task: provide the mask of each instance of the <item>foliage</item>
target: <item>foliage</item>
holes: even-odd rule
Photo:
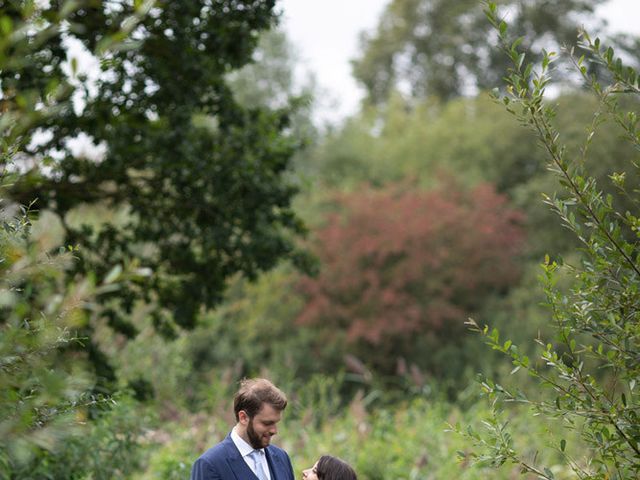
[[[230,72],[227,79],[237,101],[246,108],[266,107],[274,109],[291,107],[289,127],[292,131],[292,136],[304,144],[317,136],[311,117],[314,100],[315,83],[312,76],[300,80],[296,72],[299,61],[297,51],[280,27],[261,32],[258,44],[252,56],[252,61],[238,70]]]
[[[497,471],[468,463],[460,464],[456,459],[456,451],[465,451],[470,448],[463,438],[445,432],[447,421],[477,426],[491,415],[486,405],[478,401],[477,393],[472,393],[468,408],[462,409],[448,403],[429,401],[423,398],[402,399],[384,408],[372,409],[367,394],[360,394],[338,401],[338,392],[344,391],[343,380],[328,375],[323,377],[315,377],[309,382],[294,388],[285,388],[291,401],[279,426],[279,434],[272,440],[290,453],[296,474],[314,463],[320,455],[327,453],[339,456],[354,465],[360,479],[366,480],[389,479],[413,480],[424,478],[457,478],[465,480],[478,480],[490,477],[498,480],[515,478],[516,470],[507,466]],[[206,414],[187,415],[171,425],[164,423],[162,427],[171,429],[155,436],[156,442],[149,445],[151,454],[144,472],[132,478],[138,479],[167,478],[185,478],[198,450],[207,448],[224,437],[233,423],[231,419],[225,425],[221,420],[231,409],[226,389],[215,389],[210,392],[216,409],[209,409]],[[539,440],[547,430],[540,424],[532,424],[526,416],[512,418],[513,429],[528,435],[525,444],[530,450],[539,447]],[[559,466],[559,455],[548,451],[544,456],[551,464]],[[558,425],[550,425],[551,431],[558,435],[562,433]]]
[[[365,182],[381,185],[406,178],[418,178],[422,184],[433,185],[442,171],[469,185],[484,182],[494,183],[500,192],[507,193],[529,212],[538,206],[537,198],[530,194],[525,195],[528,183],[544,181],[553,186],[544,169],[544,153],[536,149],[535,138],[527,131],[518,127],[507,112],[485,95],[472,98],[459,98],[446,102],[423,101],[412,106],[398,95],[392,97],[382,115],[366,108],[360,115],[349,120],[344,128],[329,135],[315,152],[313,162],[316,166],[316,173],[324,183],[338,187],[350,187]],[[553,124],[565,133],[568,148],[572,154],[579,155],[584,130],[591,122],[591,114],[597,103],[591,96],[579,91],[565,91],[554,99],[560,108]],[[633,148],[618,140],[619,134],[612,125],[602,125],[599,134],[600,142],[591,146],[590,158],[584,159],[598,178],[607,179],[605,172],[627,163],[634,153]]]
[[[298,317],[300,324],[321,326],[321,344],[330,345],[340,341],[360,345],[365,362],[383,367],[388,373],[399,357],[410,354],[420,341],[431,337],[442,343],[453,341],[467,315],[477,310],[488,295],[506,290],[519,276],[514,260],[522,247],[521,214],[508,207],[505,198],[499,195],[488,185],[481,185],[470,191],[461,190],[452,182],[430,192],[399,185],[377,190],[369,188],[336,195],[336,212],[328,216],[326,223],[316,234],[315,247],[324,268],[317,278],[306,278],[299,284],[308,301]]]
[[[411,401],[399,403],[396,408],[379,409],[370,413],[363,409],[359,399],[355,398],[348,409],[331,421],[324,424],[319,434],[310,435],[301,453],[295,456],[304,458],[302,466],[310,465],[319,454],[329,452],[346,459],[355,466],[359,478],[366,480],[440,478],[472,479],[501,478],[514,478],[515,470],[507,466],[497,471],[491,471],[484,466],[455,462],[456,452],[466,450],[469,446],[458,437],[449,434],[445,429],[446,422],[457,421],[469,425],[478,425],[489,413],[475,405],[465,412],[450,404],[428,401],[418,398]],[[536,438],[545,430],[540,426],[531,426],[524,417],[513,418],[513,428],[529,436],[527,448],[534,448],[538,442]],[[551,463],[558,462],[558,456],[552,453],[545,457]]]
[[[366,109],[358,116],[349,120],[343,129],[328,136],[316,152],[314,161],[320,177],[327,184],[340,187],[357,185],[366,181],[379,186],[409,178],[417,178],[422,185],[434,185],[443,171],[469,186],[482,182],[492,182],[504,193],[540,173],[539,160],[535,155],[534,140],[515,126],[507,114],[483,96],[475,98],[458,98],[445,103],[426,100],[412,106],[398,95],[393,95],[383,114],[376,113],[373,109]]]
[[[90,472],[97,478],[111,478],[115,472],[126,473],[134,463],[135,452],[129,440],[137,434],[136,427],[138,419],[126,414],[125,397],[117,401],[96,394],[94,377],[87,361],[92,351],[77,351],[87,340],[77,333],[100,316],[100,299],[112,294],[138,276],[137,271],[115,266],[100,277],[93,275],[76,275],[77,249],[62,242],[63,225],[59,217],[48,211],[36,212],[32,202],[29,208],[7,202],[6,193],[26,160],[24,153],[33,135],[50,122],[55,122],[70,105],[74,88],[70,79],[44,65],[46,55],[34,53],[48,44],[51,52],[61,53],[60,39],[67,30],[69,19],[89,3],[82,2],[4,2],[0,22],[0,69],[3,73],[0,126],[0,188],[2,192],[0,248],[0,478],[84,478]],[[101,51],[105,52],[120,45],[120,41],[149,8],[138,3],[122,25],[115,26],[102,38]],[[15,75],[19,72],[23,88],[17,88]],[[96,422],[87,425],[89,417]]]
[[[77,435],[65,436],[63,444],[55,450],[41,450],[30,462],[17,466],[9,478],[18,478],[28,480],[39,480],[45,478],[87,479],[106,480],[114,478],[127,478],[140,467],[140,454],[141,420],[133,402],[124,395],[116,395],[107,402],[100,403],[99,408],[94,408],[91,421],[84,425]]]
[[[303,300],[295,291],[295,283],[298,277],[289,266],[283,266],[263,275],[254,283],[238,278],[230,285],[224,304],[204,318],[201,326],[188,339],[188,355],[195,370],[201,372],[232,368],[240,375],[257,375],[266,370],[275,375],[307,378],[312,371],[321,367],[315,358],[309,357],[309,349],[312,342],[312,331],[296,328],[294,320],[301,307]]]
[[[118,374],[118,388],[132,390],[136,398],[141,401],[149,401],[153,399],[153,404],[158,407],[158,415],[164,419],[172,417],[178,408],[183,407],[191,398],[190,392],[194,389],[194,372],[188,360],[188,351],[185,347],[187,335],[183,334],[174,339],[169,340],[155,334],[153,327],[147,317],[147,323],[140,322],[141,330],[135,339],[126,341],[104,328],[98,331],[101,347],[112,362]],[[182,395],[175,395],[179,391]]]
[[[537,265],[549,250],[564,254],[576,248],[577,242],[572,233],[554,221],[554,216],[539,200],[541,191],[552,192],[558,190],[554,177],[544,166],[544,152],[536,147],[535,136],[520,127],[502,107],[491,100],[487,94],[473,98],[457,98],[444,103],[427,99],[413,105],[398,96],[393,96],[382,114],[368,108],[348,121],[342,129],[331,134],[311,153],[319,185],[352,190],[365,181],[380,186],[410,178],[423,186],[434,186],[443,172],[470,188],[479,183],[488,182],[494,184],[499,192],[507,195],[511,204],[526,214],[527,255]],[[583,91],[564,91],[553,100],[558,106],[558,114],[553,120],[554,126],[563,132],[568,155],[580,156],[584,131],[592,122],[591,113],[597,106],[597,100]],[[622,169],[635,156],[633,146],[619,140],[619,133],[615,125],[607,123],[600,126],[598,133],[599,141],[590,145],[589,154],[584,163],[603,186],[606,193],[615,193],[615,188],[608,180],[608,173]],[[313,214],[305,216],[309,225],[322,213],[317,207]],[[625,108],[636,108],[637,104],[630,99],[620,99]],[[637,187],[640,179],[626,178],[629,189]],[[628,200],[619,199],[620,209],[630,208]],[[308,200],[318,206],[321,202],[317,198]]]
[[[549,157],[549,167],[558,177],[566,196],[547,196],[547,202],[565,226],[577,236],[582,245],[582,258],[578,265],[569,265],[547,258],[543,266],[542,281],[556,332],[554,339],[540,339],[540,361],[535,361],[523,354],[510,340],[504,341],[497,330],[475,327],[484,335],[489,345],[511,358],[516,370],[523,368],[551,391],[551,396],[533,398],[488,380],[482,385],[493,399],[496,412],[489,441],[472,432],[480,443],[492,447],[479,456],[483,461],[498,465],[509,461],[518,464],[524,472],[533,472],[540,478],[556,478],[552,470],[521,455],[500,420],[501,400],[523,402],[545,417],[562,419],[566,427],[578,431],[588,448],[576,456],[567,453],[567,440],[562,438],[552,446],[564,455],[564,461],[580,479],[617,479],[636,478],[640,473],[640,434],[638,418],[639,399],[636,387],[639,378],[638,361],[640,267],[638,249],[637,190],[626,191],[624,179],[637,175],[638,162],[631,163],[625,170],[610,172],[611,181],[634,206],[633,210],[620,211],[613,194],[604,195],[598,183],[580,161],[570,159],[551,120],[555,112],[543,99],[550,80],[549,70],[553,65],[554,53],[546,53],[539,67],[524,60],[527,54],[519,49],[520,39],[509,41],[507,22],[501,19],[495,3],[488,3],[487,14],[489,20],[499,33],[502,47],[513,63],[507,78],[507,94],[499,98],[521,122],[535,131]],[[635,70],[624,66],[611,47],[603,47],[599,39],[592,40],[583,30],[580,46],[611,73],[612,83],[604,87],[589,71],[583,56],[576,58],[571,50],[570,57],[599,101],[599,108],[583,143],[582,156],[586,157],[597,138],[599,127],[606,120],[613,121],[636,149],[640,149],[640,133],[637,127],[637,113],[620,108],[619,96],[640,94],[639,76]],[[567,270],[575,280],[569,291],[557,287],[558,272]]]
[[[124,281],[127,275],[114,269],[109,277],[99,284],[92,277],[78,278],[68,284],[64,275],[73,266],[73,250],[61,248],[57,253],[48,253],[56,246],[55,216],[42,214],[36,223],[32,223],[33,213],[25,210],[14,215],[3,209],[3,227],[0,231],[0,293],[2,318],[0,328],[0,478],[42,478],[57,469],[64,469],[64,478],[72,478],[76,471],[89,472],[89,459],[102,454],[87,443],[87,435],[97,435],[96,442],[108,442],[109,448],[127,455],[133,455],[130,443],[119,437],[112,437],[122,430],[100,427],[101,423],[86,425],[87,416],[102,410],[101,418],[108,419],[115,426],[112,415],[122,421],[122,407],[116,404],[113,412],[109,412],[114,402],[92,393],[94,379],[88,367],[86,355],[74,353],[73,345],[85,341],[74,333],[98,313],[96,299],[120,286],[116,282]],[[125,469],[126,463],[101,461],[91,469],[98,473],[119,464]],[[127,438],[135,433],[131,419],[126,426]],[[70,455],[78,460],[69,462]]]
[[[176,325],[192,327],[201,308],[218,303],[227,278],[240,271],[250,277],[275,265],[280,257],[300,259],[291,237],[305,230],[289,205],[296,188],[284,177],[297,144],[286,132],[289,109],[245,108],[236,103],[226,81],[227,74],[249,61],[260,30],[268,29],[275,21],[274,0],[250,1],[224,0],[191,2],[98,2],[81,5],[67,15],[68,30],[55,30],[41,42],[28,42],[22,61],[3,65],[3,102],[20,104],[19,98],[34,89],[34,104],[48,97],[50,79],[75,85],[74,106],[60,104],[54,119],[41,122],[41,135],[32,129],[22,133],[19,156],[6,195],[16,202],[29,202],[37,197],[37,207],[55,210],[62,219],[66,232],[65,242],[79,246],[77,270],[104,276],[112,264],[148,269],[154,274],[139,278],[125,290],[114,293],[105,315],[113,329],[129,337],[137,332],[127,317],[140,299],[158,308],[151,312],[159,331],[171,336]],[[70,61],[71,78],[67,79],[64,66],[65,42],[79,44],[99,61],[100,74],[93,78],[74,70],[78,62]],[[57,1],[31,14],[11,9],[5,16],[11,31],[29,31],[35,19],[44,21],[56,14]],[[121,222],[69,222],[69,216],[86,205],[122,212]],[[115,31],[122,44],[106,52]],[[85,138],[85,152],[73,152],[79,138]],[[93,341],[90,327],[85,333]]]
[[[14,217],[5,218],[1,232],[1,275],[2,317],[0,343],[0,413],[1,423],[0,448],[2,476],[7,477],[16,464],[27,460],[37,448],[54,448],[60,435],[76,426],[74,415],[78,406],[91,403],[92,399],[83,397],[91,385],[91,379],[78,364],[56,369],[50,367],[60,362],[58,350],[75,341],[72,329],[84,320],[83,303],[93,289],[91,282],[78,283],[74,290],[65,291],[61,276],[69,262],[71,253],[65,252],[53,257],[46,257],[38,248],[38,242],[31,238],[29,217],[26,211]]]
[[[399,90],[416,99],[434,96],[444,100],[492,87],[499,81],[506,67],[506,60],[496,52],[497,40],[484,20],[480,2],[469,0],[451,2],[446,0],[394,0],[389,3],[374,34],[363,36],[361,41],[362,55],[354,63],[354,77],[364,85],[372,104],[385,104],[392,91]],[[568,0],[560,2],[503,0],[501,4],[511,12],[515,27],[527,34],[523,45],[532,56],[540,57],[544,48],[554,48],[573,41],[580,22],[587,17],[592,21],[592,15],[598,0]],[[634,56],[636,51],[629,42],[622,41],[620,45],[628,45],[630,54]]]

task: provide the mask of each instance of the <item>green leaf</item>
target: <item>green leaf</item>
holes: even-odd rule
[[[501,21],[499,25],[499,30],[500,36],[504,37],[508,27],[506,22],[505,21]]]
[[[123,271],[122,266],[118,264],[113,267],[109,272],[105,278],[104,281],[105,284],[109,284],[114,282],[118,280]]]
[[[609,62],[612,62],[614,55],[614,51],[612,47],[608,47],[604,55],[605,59]]]
[[[513,51],[517,50],[518,46],[523,42],[524,38],[525,37],[521,36],[517,38],[516,39],[513,43],[512,42],[511,48]]]
[[[1,17],[0,18],[0,32],[1,32],[3,36],[9,36],[11,33],[13,29],[13,23],[10,17],[5,15]]]

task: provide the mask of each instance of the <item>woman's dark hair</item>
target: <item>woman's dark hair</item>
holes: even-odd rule
[[[357,480],[357,475],[351,466],[347,463],[339,458],[327,455],[322,455],[318,461],[316,469],[316,473],[319,479],[320,480]]]

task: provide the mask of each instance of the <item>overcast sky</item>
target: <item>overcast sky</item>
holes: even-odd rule
[[[321,120],[336,121],[356,111],[363,94],[351,77],[351,71],[349,60],[355,57],[358,51],[358,36],[361,31],[374,29],[384,6],[391,0],[280,0],[277,5],[284,10],[284,26],[304,66],[314,73],[322,92],[319,116]],[[640,0],[611,0],[597,11],[607,18],[613,30],[640,34]]]

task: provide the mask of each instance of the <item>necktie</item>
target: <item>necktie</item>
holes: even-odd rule
[[[261,451],[255,449],[250,455],[254,463],[254,469],[255,473],[259,480],[268,480],[267,476],[264,471]]]

